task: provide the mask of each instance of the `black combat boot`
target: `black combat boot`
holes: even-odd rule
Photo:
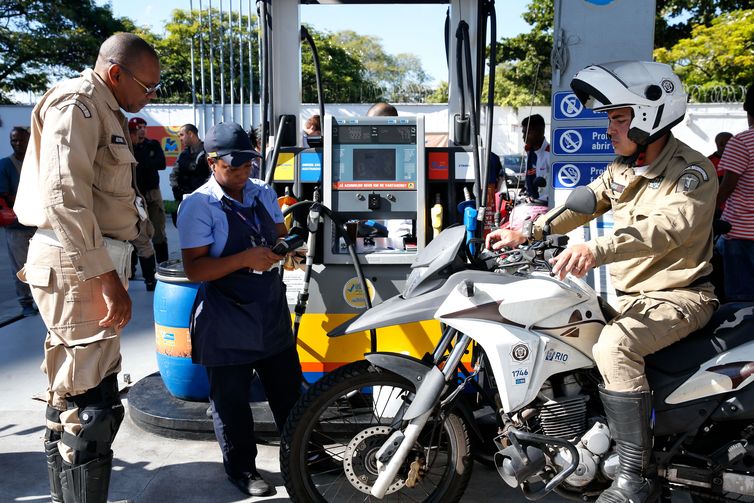
[[[149,257],[143,257],[139,256],[139,262],[147,291],[154,291],[156,286],[155,271],[156,265],[155,260],[155,256],[153,255]]]
[[[65,503],[106,503],[108,494],[113,455],[111,450],[109,455],[92,460],[86,463],[74,466],[64,463],[61,476],[62,488]]]
[[[47,463],[48,476],[50,488],[51,503],[64,503],[60,477],[63,465],[62,457],[59,451],[60,434],[48,429],[45,438],[44,446]]]
[[[659,495],[659,485],[657,481],[656,467],[652,461],[652,429],[651,424],[652,402],[650,392],[622,392],[608,391],[601,387],[599,391],[605,410],[611,435],[616,442],[620,464],[612,485],[599,496],[596,503],[649,503],[655,501]]]
[[[59,449],[59,445],[61,437],[60,431],[56,431],[48,427],[45,432],[44,441],[44,446],[47,463],[47,467],[51,499],[51,503],[64,503],[60,477],[63,463]],[[50,423],[57,424],[61,429],[60,420],[60,411],[48,405],[46,411],[46,420]]]

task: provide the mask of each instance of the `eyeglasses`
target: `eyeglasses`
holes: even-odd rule
[[[163,84],[160,82],[152,86],[148,86],[135,77],[132,71],[122,64],[114,60],[110,59],[108,62],[119,66],[138,84],[143,88],[146,95],[156,94]]]

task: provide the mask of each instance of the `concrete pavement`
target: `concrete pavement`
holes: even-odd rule
[[[46,380],[40,369],[45,328],[39,316],[21,318],[0,328],[0,484],[0,502],[49,502],[46,465],[42,447],[45,405],[39,398],[45,390]],[[135,426],[128,412],[114,443],[115,460],[110,492],[110,499],[130,498],[137,503],[224,503],[250,501],[225,479],[220,452],[215,441],[170,439],[149,433]],[[123,378],[127,373],[133,383],[157,371],[155,352],[152,307],[153,293],[146,291],[143,282],[137,279],[130,284],[129,292],[133,301],[133,318],[121,337],[123,360],[119,383],[125,391],[123,398],[128,410],[128,387]],[[493,469],[477,464],[467,495],[463,501],[473,503],[502,498],[524,501],[519,493],[506,487]],[[269,445],[260,446],[258,465],[261,472],[277,489],[277,494],[266,498],[256,498],[255,501],[288,501],[279,468],[277,439],[272,438]],[[12,316],[17,307],[4,245],[0,250],[0,316]],[[179,257],[177,234],[173,224],[167,221],[171,257]],[[561,499],[549,496],[550,503]]]
[[[109,497],[114,500],[129,498],[136,503],[226,503],[246,501],[289,501],[279,469],[277,439],[270,439],[269,445],[261,445],[257,462],[260,472],[277,488],[277,495],[252,499],[244,496],[225,479],[219,447],[215,441],[171,439],[149,433],[135,426],[128,412],[113,446],[115,457]],[[49,498],[45,458],[43,452],[44,416],[45,404],[37,398],[45,391],[46,381],[40,369],[45,328],[39,316],[21,319],[0,328],[0,475],[0,502],[48,502]],[[123,378],[128,373],[132,384],[157,371],[152,310],[153,293],[146,291],[142,281],[132,281],[129,291],[133,301],[133,318],[124,331],[121,341],[123,360],[119,382],[124,391],[123,397],[128,411],[128,387]],[[503,483],[495,470],[477,463],[468,489],[462,501],[466,503],[497,501],[520,503],[526,501],[519,491],[513,490]],[[0,309],[15,309],[14,290],[5,283],[10,279],[5,250],[0,248],[0,272],[4,278],[0,282]],[[171,257],[179,257],[177,232],[168,220]],[[551,495],[541,500],[546,503],[565,503],[563,498]]]

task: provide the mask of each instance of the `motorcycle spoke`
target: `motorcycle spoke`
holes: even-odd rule
[[[286,442],[291,448],[291,459],[302,463],[297,467],[289,465],[288,474],[301,473],[295,480],[303,485],[296,486],[293,500],[299,502],[339,503],[356,502],[421,502],[432,500],[456,478],[454,456],[464,459],[469,449],[462,424],[456,415],[450,425],[445,424],[447,417],[430,419],[425,431],[413,446],[383,498],[379,500],[369,493],[378,476],[377,452],[397,428],[405,427],[406,422],[395,419],[401,417],[410,403],[406,400],[415,393],[412,383],[393,374],[371,371],[365,362],[352,366],[356,370],[344,369],[340,378],[318,391],[322,395],[315,402],[301,403],[298,412],[302,428],[297,429],[298,440],[290,436]],[[405,482],[416,459],[422,464],[414,487],[406,487]],[[463,475],[463,487],[469,478]],[[293,482],[286,481],[287,488]]]

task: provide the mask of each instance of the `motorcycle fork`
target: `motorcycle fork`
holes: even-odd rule
[[[411,412],[414,407],[419,408],[418,415],[409,421],[400,440],[400,444],[382,470],[370,491],[371,495],[379,499],[383,498],[388,488],[392,483],[398,471],[403,464],[409,452],[416,442],[436,406],[440,403],[440,399],[450,380],[455,378],[456,370],[472,339],[464,333],[452,348],[441,371],[446,385],[439,388],[433,386],[428,389],[420,385],[414,397],[414,401],[406,412]],[[441,346],[448,347],[452,338],[458,332],[450,329],[443,337],[434,353],[435,362],[439,361],[445,351],[439,352]],[[438,366],[434,366],[425,374],[428,376]],[[392,435],[387,442],[396,442],[396,438]],[[380,450],[380,453],[389,446],[384,445]],[[423,383],[430,379],[422,379]]]

